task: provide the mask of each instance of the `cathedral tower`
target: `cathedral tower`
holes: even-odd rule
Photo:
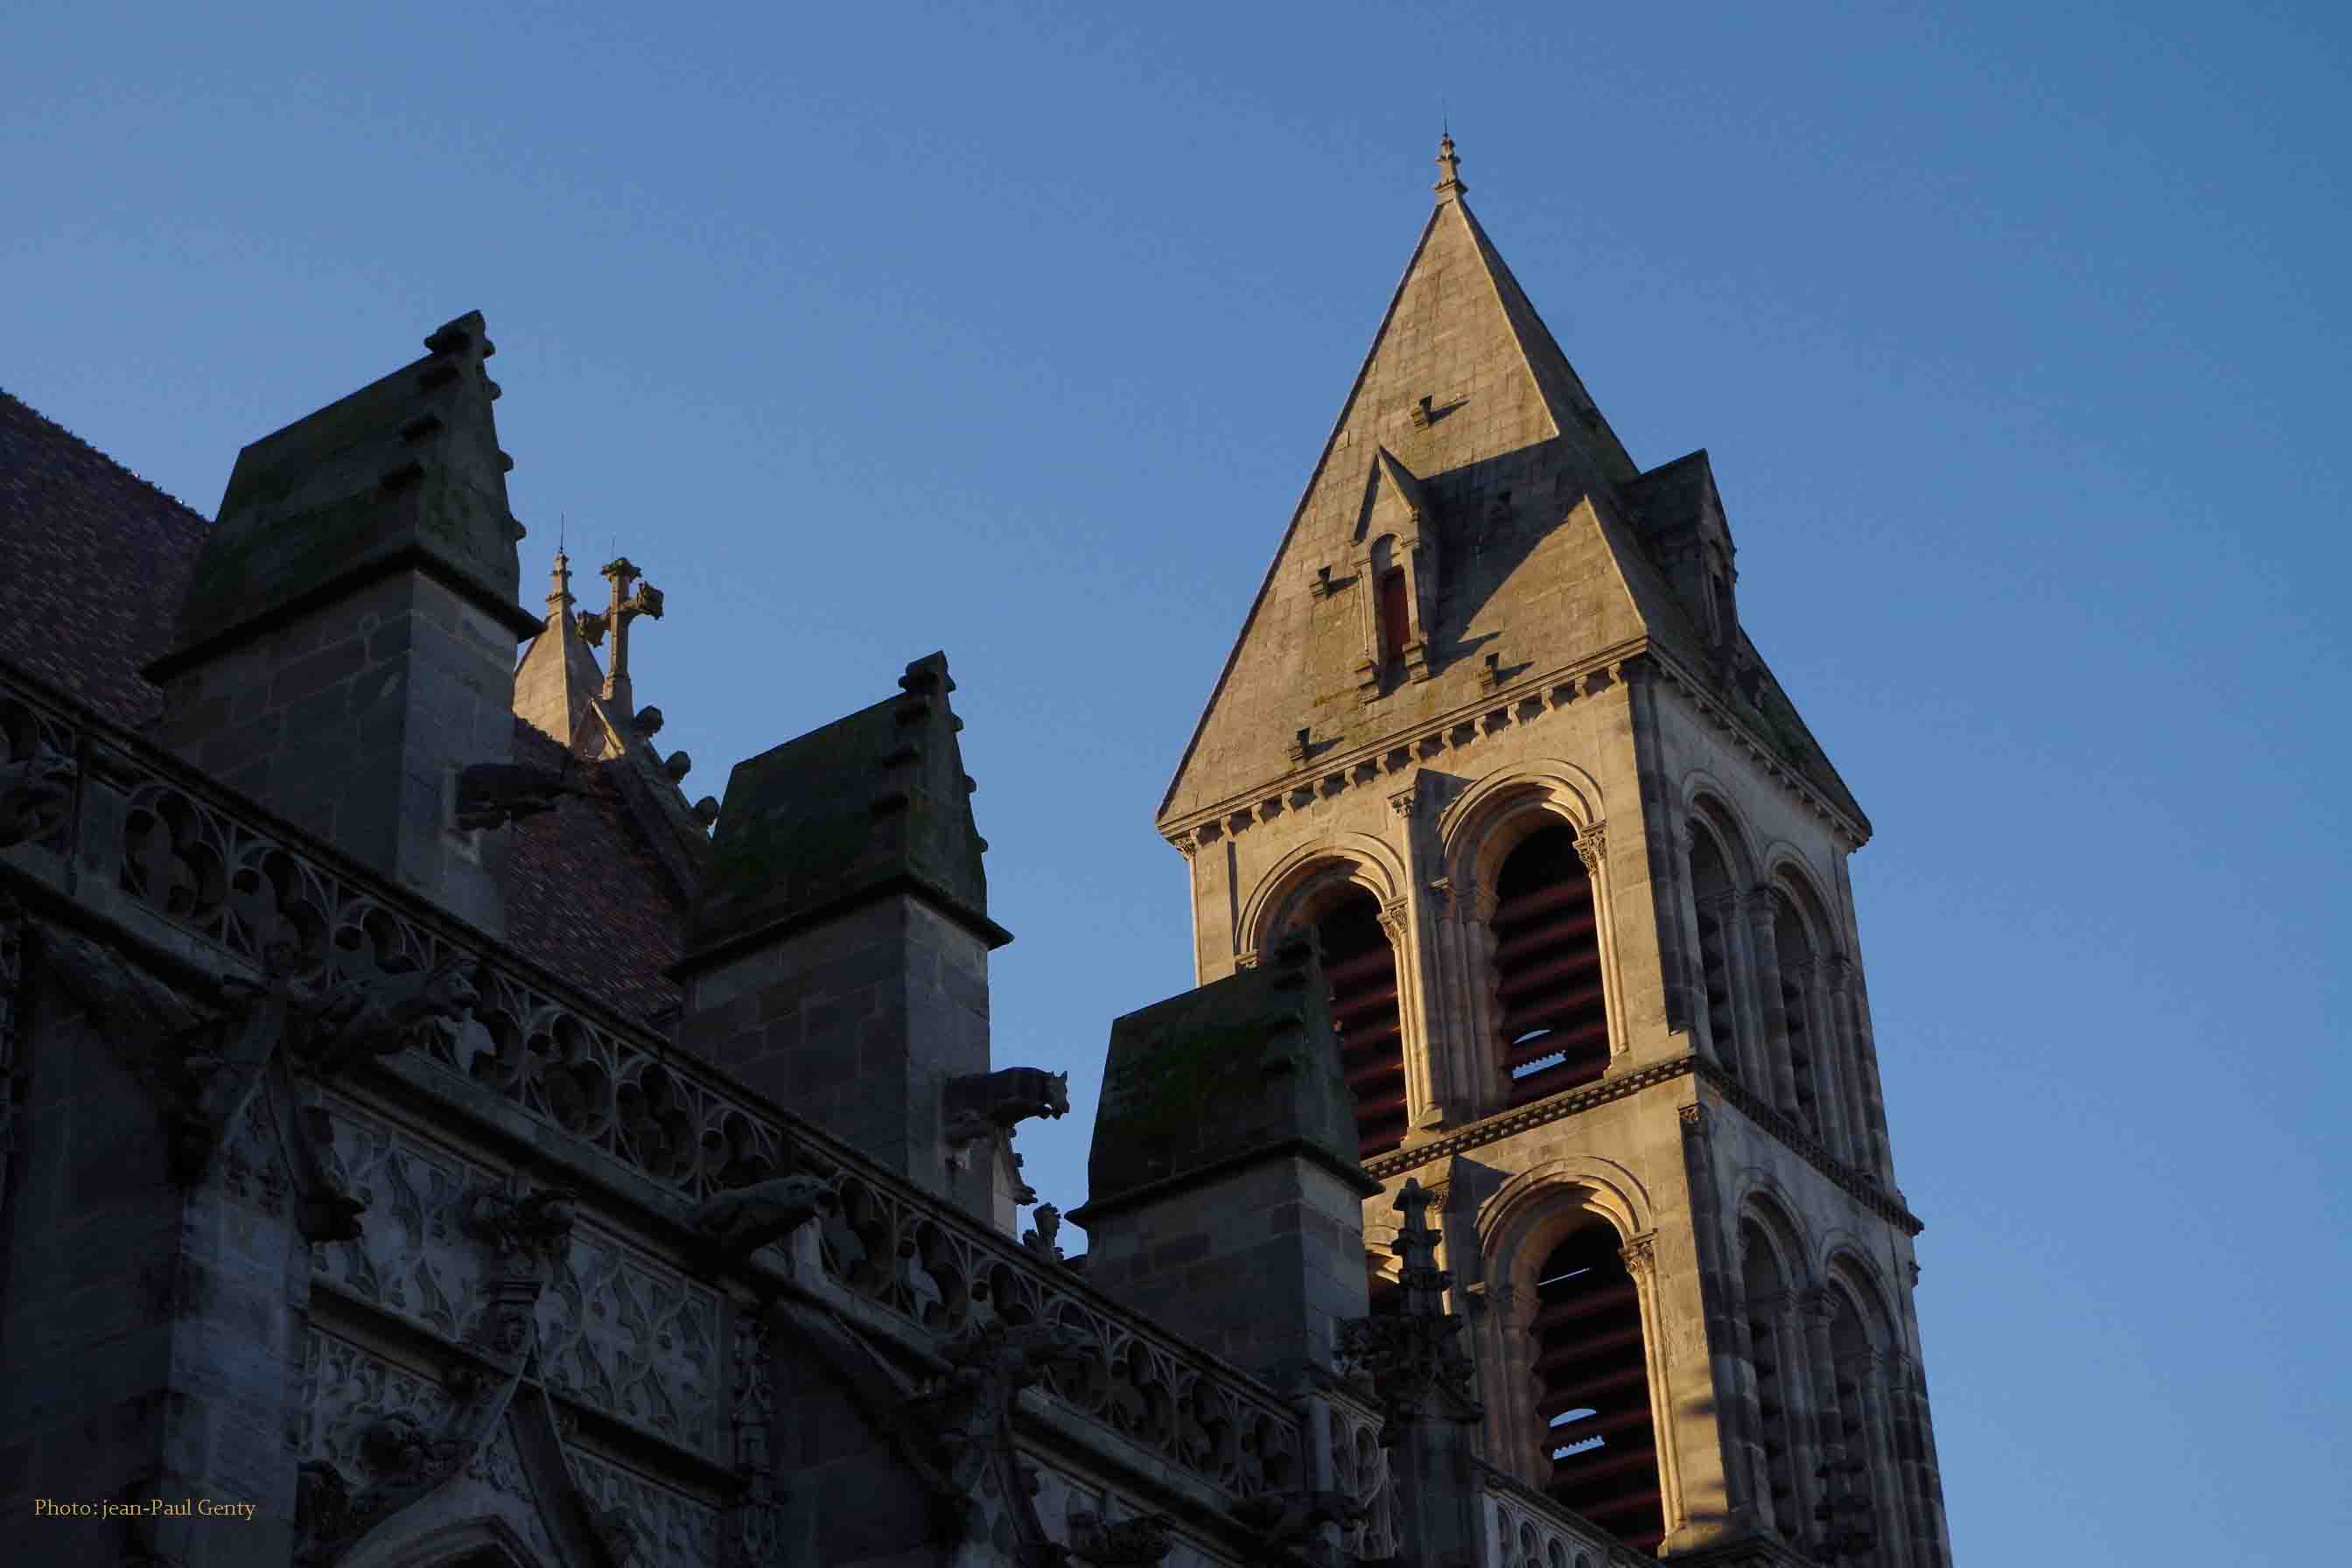
[[[1434,208],[1159,812],[1160,829],[1191,862],[1198,981],[1230,976],[1301,927],[1318,931],[1366,1169],[1387,1187],[1363,1209],[1375,1311],[1392,1285],[1395,1193],[1410,1175],[1437,1193],[1454,1306],[1472,1321],[1488,1461],[1644,1550],[1740,1553],[1937,1568],[1949,1560],[1912,1300],[1914,1219],[1894,1184],[1846,862],[1870,825],[1738,622],[1732,534],[1703,451],[1644,471],[1628,455],[1469,209],[1451,140],[1443,142]]]

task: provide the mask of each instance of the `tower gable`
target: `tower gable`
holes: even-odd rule
[[[1310,756],[1349,747],[1475,704],[1505,679],[1656,637],[1696,648],[1686,619],[1633,539],[1621,490],[1638,477],[1630,458],[1462,198],[1459,183],[1447,181],[1160,808],[1162,827],[1244,799],[1299,765],[1297,729],[1306,722]],[[1410,529],[1420,542],[1412,607],[1422,639],[1383,636],[1382,579],[1397,567]]]

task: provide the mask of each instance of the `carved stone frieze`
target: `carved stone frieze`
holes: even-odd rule
[[[607,1549],[625,1543],[628,1553],[614,1552],[614,1560],[635,1568],[709,1568],[723,1561],[720,1552],[722,1521],[719,1510],[709,1504],[574,1447],[566,1456],[581,1493],[605,1530]],[[761,1563],[761,1558],[748,1557],[746,1563]]]
[[[718,1292],[628,1248],[613,1237],[583,1227],[572,1234],[537,1303],[538,1355],[548,1387],[682,1447],[723,1463],[728,1457],[727,1394],[719,1365],[721,1310]]]

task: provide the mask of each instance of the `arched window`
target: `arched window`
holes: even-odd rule
[[[1792,900],[1777,888],[1771,895],[1780,995],[1765,999],[1768,1006],[1777,1007],[1783,1024],[1794,1084],[1795,1110],[1805,1128],[1819,1136],[1823,1127],[1818,1091],[1818,1058],[1830,1045],[1816,1027],[1810,993],[1814,955],[1811,941]]]
[[[1402,1142],[1408,1121],[1396,955],[1380,919],[1380,904],[1369,890],[1349,883],[1321,903],[1312,921],[1319,939],[1334,1028],[1339,1033],[1343,1069],[1355,1101],[1360,1155],[1364,1160],[1396,1147]]]
[[[1654,1551],[1664,1537],[1663,1506],[1638,1289],[1622,1258],[1620,1238],[1609,1223],[1595,1218],[1571,1234],[1547,1256],[1538,1273],[1535,1319],[1537,1410],[1552,1468],[1547,1489],[1555,1499],[1643,1552]]]
[[[1712,831],[1695,826],[1691,835],[1690,861],[1709,1037],[1718,1061],[1735,1077],[1740,1076],[1741,1057],[1737,1012],[1731,922],[1736,917],[1736,889]]]
[[[1830,1331],[1837,1403],[1829,1436],[1843,1447],[1843,1459],[1839,1473],[1830,1479],[1829,1498],[1832,1540],[1851,1555],[1874,1562],[1900,1563],[1911,1552],[1904,1530],[1904,1506],[1887,1360],[1882,1348],[1893,1342],[1890,1321],[1873,1289],[1843,1272],[1833,1279],[1836,1308]]]
[[[1742,1278],[1748,1352],[1754,1375],[1762,1470],[1757,1484],[1769,1497],[1772,1528],[1792,1543],[1802,1538],[1804,1524],[1798,1475],[1804,1458],[1798,1447],[1799,1412],[1804,1401],[1802,1368],[1797,1363],[1797,1340],[1789,1315],[1792,1309],[1790,1293],[1775,1251],[1761,1227],[1751,1220],[1741,1225]]]
[[[1514,848],[1498,870],[1493,926],[1499,1024],[1497,1046],[1509,1078],[1507,1102],[1514,1107],[1601,1077],[1609,1060],[1609,1041],[1596,911],[1591,880],[1576,848],[1574,829],[1561,822],[1538,828]]]

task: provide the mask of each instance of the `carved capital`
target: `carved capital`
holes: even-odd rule
[[[1407,900],[1391,900],[1383,905],[1378,919],[1382,930],[1393,946],[1402,949],[1406,941],[1409,929],[1409,905]]]
[[[1424,885],[1431,896],[1434,911],[1442,918],[1451,914],[1454,907],[1454,889],[1449,878],[1441,877],[1428,880]]]
[[[1705,1104],[1696,1102],[1679,1107],[1678,1115],[1684,1136],[1687,1138],[1704,1138],[1709,1131],[1707,1111]]]
[[[1410,821],[1418,803],[1419,792],[1417,783],[1388,795],[1388,801],[1391,807],[1398,816]]]
[[[1262,955],[1256,949],[1242,951],[1236,954],[1234,961],[1236,970],[1252,970],[1259,966]]]
[[[1649,1232],[1630,1239],[1621,1250],[1621,1256],[1630,1275],[1639,1283],[1646,1285],[1655,1277],[1655,1232]]]
[[[1808,1322],[1825,1325],[1834,1321],[1839,1313],[1838,1293],[1826,1288],[1816,1286],[1802,1289],[1793,1293],[1791,1302],[1798,1314]]]
[[[1575,840],[1576,849],[1589,874],[1597,879],[1606,856],[1606,837],[1605,823],[1596,821],[1579,834]]]

